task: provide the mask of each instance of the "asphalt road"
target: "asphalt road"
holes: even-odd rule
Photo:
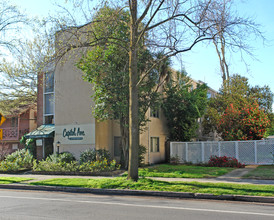
[[[263,204],[204,200],[194,200],[170,199],[146,197],[114,196],[105,196],[89,194],[68,193],[54,192],[31,191],[9,190],[0,189],[0,219],[18,219],[22,220],[43,219],[84,219],[113,220],[117,219],[121,220],[125,219],[130,220],[140,219],[144,220],[146,219],[153,220],[168,219],[172,220],[181,219],[193,220],[196,219],[211,220],[242,219],[255,220],[274,219],[274,204]]]

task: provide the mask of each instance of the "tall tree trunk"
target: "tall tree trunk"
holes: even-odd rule
[[[122,150],[122,154],[124,162],[123,166],[126,170],[128,167],[128,156],[129,138],[128,124],[127,121],[129,120],[123,117],[120,120],[121,140]]]
[[[132,0],[130,3],[131,16],[130,31],[130,39],[129,62],[129,160],[128,175],[128,179],[131,179],[137,182],[138,178],[138,158],[139,136],[139,131],[138,112],[139,108],[138,107],[138,89],[137,85],[138,81],[137,60],[137,44],[136,46],[138,31],[137,33],[138,28],[137,23],[137,0]]]

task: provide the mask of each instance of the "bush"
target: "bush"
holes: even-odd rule
[[[36,154],[35,140],[33,139],[27,139],[25,136],[25,135],[20,139],[20,143],[24,145],[25,147],[25,149],[29,150],[32,155],[35,156]]]
[[[146,147],[142,145],[139,145],[138,152],[138,158],[139,166],[143,166],[144,165],[144,161],[146,152]]]
[[[54,154],[48,156],[46,159],[48,162],[58,163],[61,162],[70,163],[74,161],[76,161],[76,159],[73,155],[72,153],[68,152],[63,152],[59,154],[54,153]]]
[[[209,161],[207,165],[211,167],[231,167],[244,168],[245,166],[245,164],[240,163],[236,158],[232,157],[223,156],[221,157],[215,156],[211,156]]]
[[[53,154],[49,156],[44,160],[38,162],[34,162],[33,169],[34,171],[57,172],[94,172],[111,171],[121,168],[116,164],[116,160],[110,161],[110,156],[108,152],[104,150],[94,150],[88,149],[81,154],[80,159],[80,164],[75,159],[72,154],[68,152],[64,152],[60,154]]]
[[[33,157],[29,150],[23,149],[21,150],[15,151],[15,152],[11,154],[6,156],[5,160],[0,163],[0,170],[3,171],[17,171],[21,169],[31,168],[33,164]]]
[[[69,163],[57,161],[51,161],[50,159],[46,160],[48,159],[37,162],[34,162],[33,169],[34,171],[38,171],[55,172],[74,172],[78,171],[78,165],[77,161],[73,161]]]
[[[79,167],[79,171],[84,172],[101,172],[112,171],[118,169],[119,169],[119,165],[118,167],[115,160],[108,162],[106,158],[103,160],[99,160],[91,162],[87,162],[80,165]]]
[[[106,150],[102,149],[97,150],[93,149],[88,149],[81,153],[80,158],[80,162],[81,164],[84,163],[96,161],[101,161],[105,159],[109,162],[111,161],[110,153]]]

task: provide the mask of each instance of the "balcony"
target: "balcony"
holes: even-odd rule
[[[3,139],[1,140],[6,141],[19,141],[21,137],[25,134],[29,132],[29,131],[30,130],[26,129],[19,130],[19,135],[18,132],[18,127],[8,127],[6,128],[2,128],[3,130]]]

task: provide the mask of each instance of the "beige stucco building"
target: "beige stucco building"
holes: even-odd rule
[[[91,84],[83,80],[83,73],[75,65],[79,58],[79,52],[71,51],[55,64],[46,69],[45,73],[39,74],[38,93],[38,111],[37,115],[38,129],[27,136],[30,138],[36,138],[36,148],[42,149],[39,158],[44,158],[53,152],[63,152],[67,151],[73,153],[75,157],[79,159],[81,153],[87,149],[103,149],[108,150],[113,158],[119,161],[121,154],[121,138],[120,127],[117,121],[106,121],[102,122],[96,121],[92,114],[93,101],[91,97],[93,92]],[[165,145],[168,133],[164,116],[161,110],[151,113],[148,109],[147,116],[150,120],[144,128],[140,135],[140,144],[146,147],[145,163],[150,164],[157,163],[165,161]]]
[[[54,95],[55,99],[54,112],[55,133],[54,138],[54,151],[57,151],[55,143],[60,142],[59,150],[72,152],[78,159],[81,152],[88,148],[104,149],[110,152],[112,157],[118,160],[120,159],[120,140],[121,136],[120,131],[120,127],[117,121],[109,121],[99,122],[95,120],[92,114],[92,109],[93,101],[91,97],[92,93],[92,85],[82,79],[82,73],[75,65],[79,57],[68,54],[63,61],[57,63],[54,73]],[[148,111],[147,115],[150,120],[140,136],[140,143],[147,148],[147,152],[145,156],[145,163],[157,163],[165,160],[165,143],[168,134],[163,114],[160,110],[158,114],[150,115]]]
[[[38,102],[37,106],[38,110],[37,116],[38,126],[38,132],[29,134],[28,137],[36,139],[36,147],[42,149],[42,157],[44,158],[53,152],[61,152],[68,151],[74,154],[75,157],[79,159],[80,154],[87,149],[104,149],[109,151],[112,157],[119,161],[121,154],[121,138],[120,127],[117,121],[108,121],[100,122],[96,121],[92,114],[93,101],[91,97],[93,92],[92,85],[83,80],[83,73],[75,65],[80,58],[82,53],[81,49],[71,49],[55,63],[46,68],[44,73],[39,74],[38,91]],[[140,135],[140,144],[146,147],[145,164],[152,164],[166,161],[166,143],[168,135],[168,131],[165,118],[161,109],[154,111],[148,110],[146,115],[149,120]],[[89,25],[78,28],[71,28],[69,34],[65,31],[56,33],[56,46],[58,51],[67,51],[67,46],[73,45],[76,47],[80,44],[86,42],[85,35],[82,31],[86,31]],[[73,31],[80,33],[79,38],[72,35]],[[194,89],[197,83],[193,81]]]

